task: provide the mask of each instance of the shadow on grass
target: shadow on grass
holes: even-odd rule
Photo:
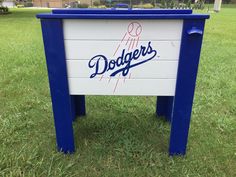
[[[144,154],[150,151],[154,151],[157,153],[168,153],[169,130],[170,128],[168,123],[161,117],[156,118],[154,107],[150,107],[146,102],[139,98],[131,98],[123,97],[124,101],[120,102],[120,98],[115,97],[113,105],[109,105],[109,98],[101,97],[104,102],[101,101],[96,103],[96,107],[100,107],[103,103],[110,109],[94,109],[93,104],[88,104],[86,117],[78,118],[74,124],[74,129],[76,148],[80,153],[90,150],[91,153],[95,152],[99,150],[101,154],[106,154],[107,152],[118,153],[124,153],[127,157],[127,153],[133,154]],[[142,103],[138,106],[132,105],[129,99],[134,99]],[[97,97],[93,99],[97,101]],[[127,110],[123,109],[127,106]],[[144,111],[140,111],[141,107]]]

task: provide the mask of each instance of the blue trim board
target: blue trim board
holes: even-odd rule
[[[186,153],[186,147],[188,138],[188,134],[192,109],[193,100],[197,74],[200,54],[202,42],[204,27],[205,20],[184,20],[183,25],[182,37],[180,51],[179,63],[177,76],[175,96],[174,97],[172,114],[171,125],[171,129],[169,149],[169,154],[172,155],[178,154],[183,155]],[[190,33],[187,31],[193,31]],[[199,33],[200,30],[203,33]]]
[[[68,82],[67,77],[67,70],[66,66],[64,45],[63,34],[62,20],[58,19],[43,19],[41,20],[43,39],[47,65],[49,82],[53,110],[55,126],[56,131],[56,135],[58,150],[65,153],[69,153],[74,152],[75,149],[74,144],[74,140],[72,123],[73,117],[73,111],[71,108],[71,98],[69,94]]]
[[[44,18],[71,19],[205,19],[209,18],[209,14],[192,14],[192,10],[190,9],[181,10],[165,9],[129,9],[125,10],[113,9],[55,9],[50,13],[39,14],[38,13],[37,18]]]
[[[134,19],[157,19],[208,19],[210,15],[206,14],[57,14],[45,13],[43,14],[37,14],[36,16],[37,18],[46,19],[127,19],[125,20]]]
[[[52,12],[54,14],[191,14],[192,12],[192,10],[190,9],[181,10],[163,9],[130,9],[126,10],[112,9],[53,9]]]

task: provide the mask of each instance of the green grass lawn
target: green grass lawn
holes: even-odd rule
[[[169,157],[167,153],[170,129],[169,123],[155,117],[155,97],[127,97],[87,96],[87,117],[77,120],[74,125],[77,150],[73,155],[65,155],[56,151],[54,124],[52,114],[46,67],[41,34],[40,22],[35,18],[35,14],[43,11],[22,9],[11,10],[13,14],[0,16],[0,156],[0,176],[75,176],[79,177],[108,176],[138,176],[142,177],[151,176],[190,176],[194,177],[199,176],[203,177],[208,176],[231,177],[236,176],[236,8],[223,8],[221,13],[211,13],[211,19],[207,21],[195,96],[189,138],[187,155],[183,157]]]

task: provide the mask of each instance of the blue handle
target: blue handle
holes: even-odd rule
[[[131,9],[128,4],[122,3],[118,3],[120,4],[117,4],[111,9],[115,10],[117,8],[127,8],[128,10],[132,10]]]
[[[199,29],[195,28],[197,27],[191,27],[193,28],[187,31],[188,35],[196,34],[201,35],[203,35],[203,30]]]

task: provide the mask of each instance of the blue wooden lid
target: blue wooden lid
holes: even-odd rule
[[[52,13],[55,14],[141,14],[139,13],[144,14],[191,14],[193,10],[189,9],[180,10],[164,9],[122,9],[124,10],[119,9],[115,9],[111,8],[113,9],[56,9],[52,10]]]
[[[206,14],[192,14],[192,10],[188,9],[181,10],[165,9],[111,9],[55,9],[51,11],[53,12],[52,13],[48,13],[38,14],[36,16],[37,18],[46,19],[50,18],[51,19],[83,19],[208,19],[210,15]]]

